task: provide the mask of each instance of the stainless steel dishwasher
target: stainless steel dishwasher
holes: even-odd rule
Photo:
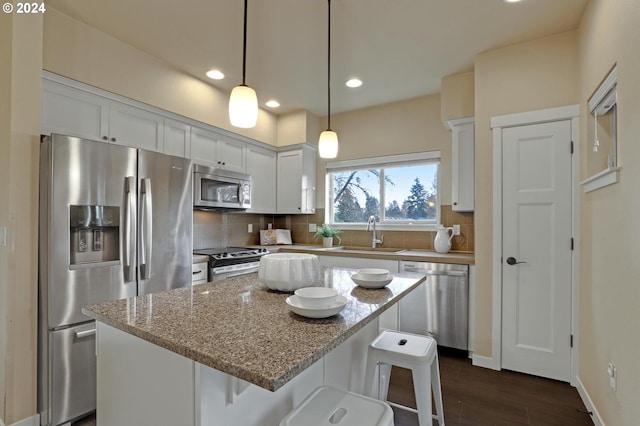
[[[468,319],[469,297],[469,265],[400,261],[400,271],[424,273],[428,279],[399,302],[399,330],[419,334],[432,336],[440,346],[468,350]]]

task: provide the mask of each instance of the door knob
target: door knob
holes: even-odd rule
[[[523,261],[518,261],[513,257],[508,257],[506,260],[507,264],[512,265],[524,263],[527,263]]]

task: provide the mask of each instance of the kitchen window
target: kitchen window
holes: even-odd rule
[[[359,229],[366,224],[369,217],[373,215],[385,229],[423,229],[439,223],[440,209],[438,190],[440,155],[439,151],[332,162],[327,163],[327,204],[326,222],[345,229]]]

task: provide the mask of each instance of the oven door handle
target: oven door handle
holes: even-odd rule
[[[255,272],[260,268],[258,267],[251,267],[253,268],[249,268],[233,272],[225,276],[225,278],[229,278],[233,277],[247,274]]]
[[[225,278],[232,277],[242,275],[255,272],[259,270],[259,264],[254,266],[249,266],[229,271],[225,270],[217,270],[214,268],[210,269],[213,276],[218,275],[222,276],[222,274]]]

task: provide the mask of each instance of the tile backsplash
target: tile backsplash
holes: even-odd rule
[[[307,232],[309,224],[321,225],[324,221],[324,209],[317,209],[316,213],[311,215],[270,215],[252,214],[240,212],[218,212],[194,211],[194,248],[219,248],[229,246],[236,246],[255,245],[259,244],[259,230],[268,228],[268,223],[272,224],[273,228],[291,229],[293,244],[322,244],[318,239],[314,240],[314,233]],[[462,235],[454,236],[452,243],[452,251],[474,252],[474,217],[473,212],[466,213],[454,212],[449,205],[442,205],[441,210],[441,221],[444,226],[460,225]],[[384,236],[384,247],[433,250],[434,231],[380,231]],[[369,246],[371,242],[371,233],[364,230],[345,230],[342,236],[342,245],[351,246]],[[248,224],[252,225],[252,232],[248,232]]]

